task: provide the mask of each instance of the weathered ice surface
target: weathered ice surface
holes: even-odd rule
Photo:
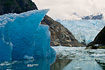
[[[55,52],[50,46],[50,36],[49,27],[46,25],[40,25],[40,23],[43,18],[48,11],[47,9],[45,10],[35,10],[19,14],[8,14],[0,16],[0,51],[1,49],[0,53],[3,53],[2,54],[2,55],[0,54],[0,56],[1,57],[2,57],[2,59],[0,58],[0,59],[1,61],[5,59],[5,60],[9,60],[8,61],[12,59],[13,60],[31,59],[42,57],[44,58],[48,57],[55,56]],[[12,56],[11,58],[11,54],[12,52]],[[5,58],[9,57],[8,58],[8,59]]]

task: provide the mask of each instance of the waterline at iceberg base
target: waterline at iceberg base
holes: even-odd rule
[[[26,12],[19,14],[7,14],[0,16],[0,61],[7,61],[16,60],[31,59],[42,58],[40,57],[45,58],[46,58],[54,56],[56,56],[56,54],[54,50],[50,47],[50,36],[49,27],[45,25],[41,25],[40,23],[41,21],[48,11],[48,9],[44,9],[46,10],[35,10]]]

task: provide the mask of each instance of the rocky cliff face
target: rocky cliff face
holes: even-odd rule
[[[105,26],[96,37],[94,40],[95,45],[96,44],[100,44],[105,45]]]
[[[57,45],[68,46],[72,47],[73,46],[84,46],[78,42],[69,30],[62,25],[58,22],[53,20],[53,19],[48,16],[45,16],[43,22],[42,20],[42,24],[45,24],[49,26],[50,27],[51,35],[51,45]]]
[[[95,38],[93,42],[89,43],[87,47],[92,48],[92,49],[96,49],[100,48],[101,49],[105,49],[105,27],[104,27]],[[92,47],[90,47],[90,46],[91,46]]]
[[[30,0],[0,0],[0,15],[10,13],[18,13],[25,12],[31,10],[37,9],[36,5]]]
[[[70,47],[75,46],[84,46],[84,45],[78,42],[74,37],[71,32],[58,22],[54,21],[53,19],[48,16],[45,16],[42,22],[41,23],[41,24],[45,24],[49,26],[51,28],[49,29],[51,32],[51,45],[54,46],[58,45],[67,46],[72,46]],[[37,6],[30,0],[0,0],[0,15],[1,15],[9,13],[18,13],[25,12],[31,10],[37,9]]]

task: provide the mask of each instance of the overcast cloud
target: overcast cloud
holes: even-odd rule
[[[45,9],[49,8],[50,10],[48,14],[50,17],[57,19],[61,19],[66,20],[64,19],[69,20],[79,20],[80,18],[80,17],[89,15],[94,14],[101,13],[105,12],[105,0],[33,0],[39,9]]]

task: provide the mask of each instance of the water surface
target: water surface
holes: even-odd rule
[[[0,62],[0,70],[105,70],[105,51],[104,49],[96,50],[87,50],[83,48],[68,48],[61,47],[57,48],[53,48],[55,49],[57,53],[57,57],[54,57],[46,59],[42,59],[28,60],[19,61],[5,62]]]

